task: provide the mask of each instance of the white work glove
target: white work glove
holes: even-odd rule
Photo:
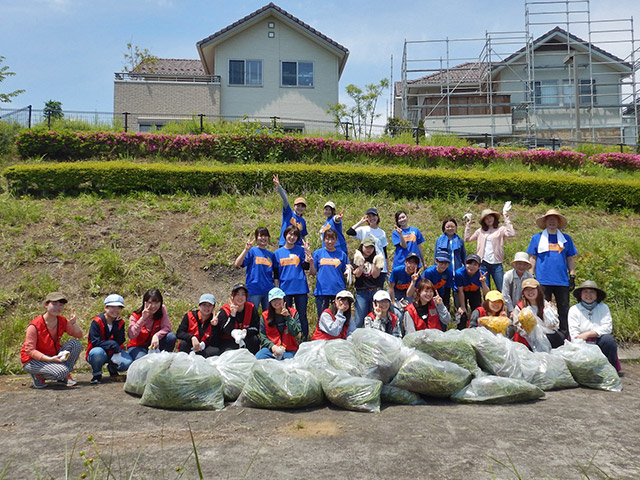
[[[365,259],[362,253],[358,250],[356,250],[354,256],[354,258],[353,263],[357,266],[359,267],[365,264]]]
[[[512,204],[511,201],[506,201],[503,207],[503,208],[502,212],[504,216],[509,210],[510,212]]]
[[[231,335],[232,337],[239,346],[240,348],[244,348],[245,344],[244,340],[246,337],[247,332],[243,329],[235,329],[231,331]]]
[[[384,255],[382,254],[378,254],[374,257],[373,262],[373,263],[377,268],[382,269],[384,266],[385,261],[384,260]]]
[[[354,281],[353,273],[353,269],[351,265],[347,265],[345,269],[345,274],[346,280],[348,285],[352,285]]]

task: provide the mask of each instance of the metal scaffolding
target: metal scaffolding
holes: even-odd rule
[[[525,0],[524,31],[486,32],[484,37],[414,41],[405,41],[402,60],[401,79],[396,86],[394,108],[397,115],[428,131],[451,133],[470,138],[483,139],[487,145],[501,141],[526,143],[532,147],[589,142],[637,145],[640,103],[639,73],[640,67],[640,48],[635,41],[633,19],[591,19],[589,0]],[[468,52],[480,52],[474,56]]]

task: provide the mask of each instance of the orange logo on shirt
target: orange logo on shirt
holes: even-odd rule
[[[340,259],[334,258],[323,258],[321,259],[320,260],[320,266],[327,265],[332,265],[336,268],[338,268],[341,264],[341,263]]]
[[[552,251],[560,253],[565,249],[560,245],[556,243],[550,243],[549,246],[549,251]]]
[[[406,242],[416,242],[416,236],[414,232],[412,232],[408,234],[403,234],[403,237]]]
[[[436,290],[446,285],[446,280],[442,279],[436,284],[434,284],[434,287]]]
[[[297,222],[295,218],[293,216],[290,220],[291,225],[296,226],[296,227],[298,230],[302,230],[302,222]]]
[[[280,265],[283,266],[292,266],[290,265],[298,266],[300,262],[300,258],[296,255],[292,255],[289,257],[280,258]]]
[[[258,265],[267,265],[265,266],[270,267],[272,266],[272,262],[270,259],[263,257],[255,257],[255,264]]]

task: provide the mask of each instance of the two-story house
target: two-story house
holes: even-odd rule
[[[114,88],[114,112],[128,112],[129,128],[144,131],[171,121],[205,115],[212,120],[238,120],[244,117],[266,123],[275,118],[286,129],[313,131],[334,130],[333,118],[325,112],[329,105],[339,101],[339,81],[349,54],[347,49],[274,4],[271,3],[196,43],[199,60],[161,59],[152,64],[141,64],[130,73],[116,73]]]

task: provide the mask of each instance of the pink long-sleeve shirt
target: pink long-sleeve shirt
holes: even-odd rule
[[[492,241],[495,263],[502,263],[504,260],[504,238],[515,238],[515,230],[509,218],[505,216],[504,225],[497,228],[491,228],[486,231],[479,227],[473,234],[470,234],[471,229],[470,224],[466,224],[465,228],[464,237],[465,242],[477,241],[477,254],[484,259],[485,246],[488,238]]]
[[[144,321],[141,316],[136,322],[136,320],[132,313],[129,320],[128,335],[130,339],[136,338],[140,333],[142,327],[145,326],[150,332],[153,324],[153,316],[149,316]],[[172,330],[172,326],[168,314],[166,307],[162,304],[162,311],[163,315],[161,319],[161,329],[155,334],[159,340],[165,337]]]

